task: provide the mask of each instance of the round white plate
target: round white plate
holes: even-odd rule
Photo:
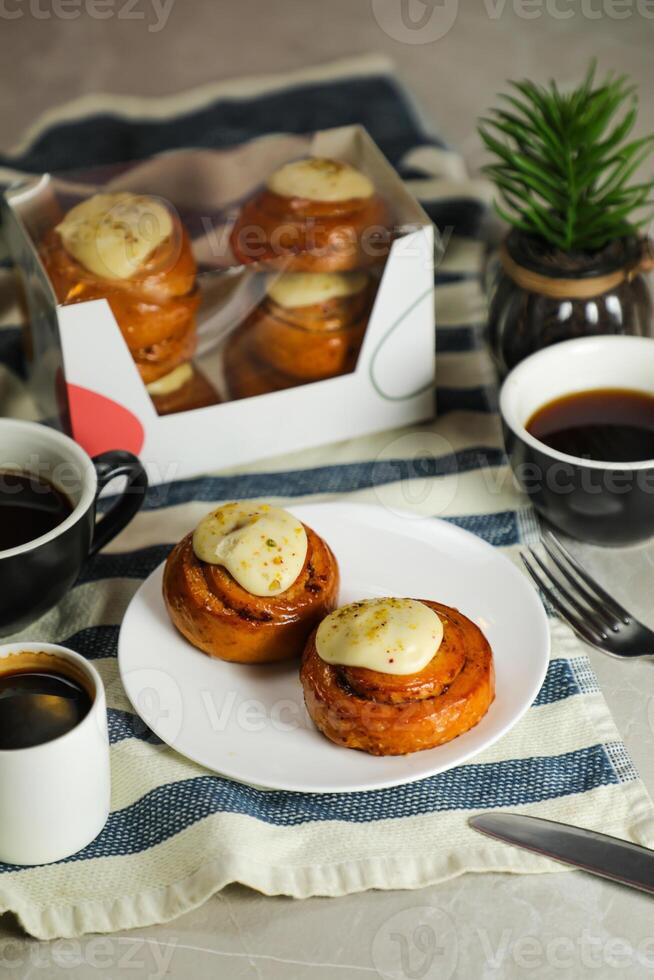
[[[268,788],[309,792],[346,792],[386,787],[417,780],[459,765],[497,740],[517,722],[533,701],[544,679],[549,657],[549,633],[545,612],[534,588],[510,561],[478,537],[443,521],[400,514],[381,507],[344,503],[330,503],[290,507],[292,512],[324,537],[337,556],[341,572],[341,604],[372,596],[392,595],[433,599],[458,608],[484,631],[493,649],[496,673],[496,698],[485,718],[472,730],[445,745],[406,756],[380,758],[333,745],[314,728],[305,710],[297,663],[250,667],[214,660],[193,648],[171,625],[161,596],[162,566],[150,575],[132,599],[122,624],[118,652],[121,680],[136,711],[156,735],[183,755],[230,778]]]

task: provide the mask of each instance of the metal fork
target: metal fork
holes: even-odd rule
[[[562,619],[586,642],[604,652],[619,658],[654,657],[654,632],[640,622],[622,606],[584,570],[578,561],[548,530],[540,540],[556,571],[549,567],[531,546],[520,555],[528,572],[538,588],[546,597]]]

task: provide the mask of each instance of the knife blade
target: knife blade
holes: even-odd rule
[[[512,813],[486,813],[473,816],[468,821],[469,825],[479,832],[503,842],[521,847],[532,852],[584,870],[596,875],[654,894],[654,851],[621,839],[590,830],[541,818]]]

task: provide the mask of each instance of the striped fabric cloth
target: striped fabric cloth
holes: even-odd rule
[[[654,842],[653,808],[622,744],[583,649],[566,627],[552,620],[553,656],[542,690],[523,720],[495,746],[462,767],[408,786],[348,795],[319,795],[264,791],[213,775],[166,748],[135,716],[117,677],[116,646],[120,621],[141,580],[163,560],[169,549],[215,502],[231,498],[263,498],[284,504],[336,499],[376,502],[450,520],[475,533],[515,559],[520,544],[536,538],[536,519],[514,487],[501,447],[493,372],[481,345],[485,311],[478,273],[483,247],[480,231],[488,191],[467,177],[461,159],[428,130],[384,61],[369,57],[289,76],[222,84],[174,100],[85,99],[47,117],[12,156],[0,158],[5,173],[76,167],[138,158],[181,145],[220,147],[276,131],[299,132],[357,122],[364,124],[447,237],[446,253],[437,273],[438,420],[432,424],[351,441],[247,467],[151,488],[143,511],[104,553],[90,561],[73,592],[23,635],[67,644],[91,658],[102,674],[108,694],[113,786],[112,813],[101,836],[81,853],[55,865],[30,870],[0,865],[0,911],[13,910],[29,933],[45,938],[132,927],[167,920],[201,903],[229,882],[239,881],[268,894],[336,896],[363,889],[416,888],[469,871],[547,872],[561,867],[533,855],[484,839],[467,828],[466,817],[479,809],[505,807],[601,829],[651,846]],[[0,353],[6,365],[0,380],[20,397],[17,329],[9,317],[0,333]]]

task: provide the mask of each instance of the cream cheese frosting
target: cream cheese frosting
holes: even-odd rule
[[[368,278],[364,272],[354,272],[352,273],[289,273],[269,277],[266,286],[267,295],[280,306],[287,308],[296,308],[323,303],[333,298],[350,296],[360,292],[367,286]]]
[[[374,186],[367,176],[347,163],[320,157],[313,157],[290,162],[284,165],[271,175],[267,184],[269,190],[283,197],[295,197],[324,202],[337,202],[359,198],[368,198],[374,194]]]
[[[285,510],[265,504],[232,502],[217,508],[200,521],[193,534],[193,550],[200,561],[223,566],[244,589],[256,596],[276,596],[286,591],[297,579],[305,563],[309,541],[302,523]]]
[[[189,362],[185,362],[174,369],[169,373],[158,379],[148,384],[146,387],[150,395],[161,396],[173,393],[178,390],[192,379],[193,375],[193,368]]]
[[[68,253],[89,271],[102,278],[115,279],[126,279],[134,275],[154,250],[173,233],[173,220],[168,208],[161,202],[151,197],[125,192],[96,194],[72,208],[56,228]]]
[[[438,615],[428,606],[417,600],[401,598],[381,598],[361,601],[337,609],[322,621],[316,633],[316,649],[321,659],[330,664],[368,669],[389,674],[405,675],[417,673],[424,669],[438,651],[443,638],[443,625]]]

